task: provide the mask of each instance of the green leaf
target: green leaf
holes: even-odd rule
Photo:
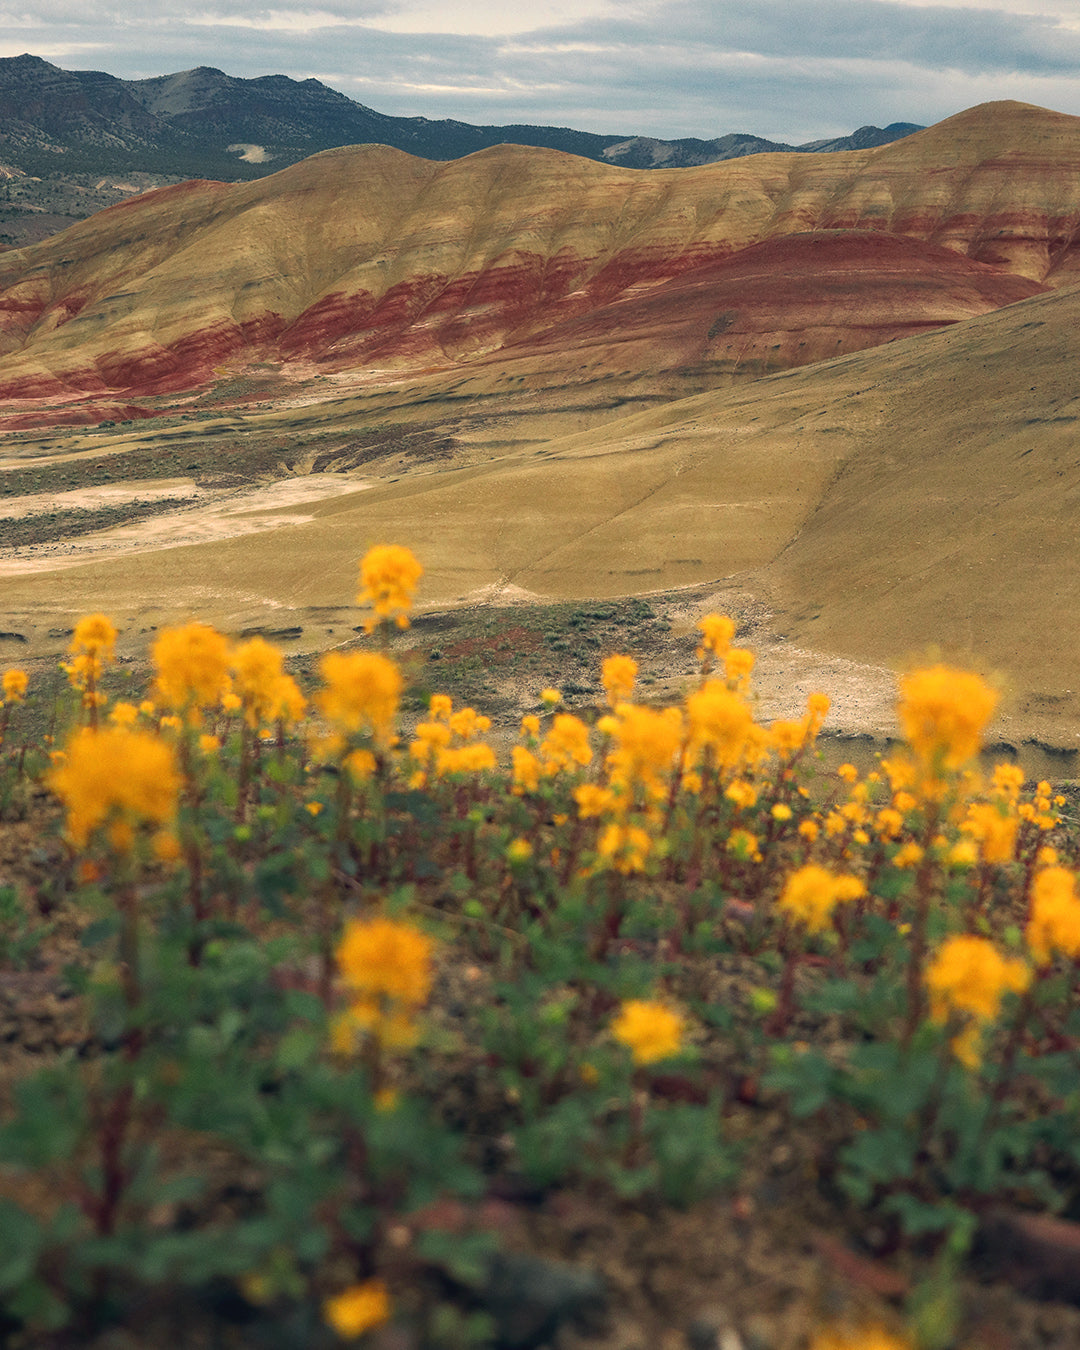
[[[275,1057],[275,1066],[283,1072],[298,1070],[307,1065],[318,1056],[325,1042],[321,1034],[306,1027],[294,1027],[285,1036],[279,1044]]]

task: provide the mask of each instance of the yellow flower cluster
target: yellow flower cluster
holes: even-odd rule
[[[1009,992],[1023,993],[1030,983],[1031,971],[1022,959],[1003,957],[990,939],[970,934],[958,934],[945,939],[926,969],[925,978],[930,995],[931,1016],[937,1023],[945,1023],[952,1013],[968,1015],[982,1023],[990,1023],[997,1018],[1004,995]]]
[[[869,1325],[852,1329],[830,1328],[818,1329],[811,1341],[809,1350],[913,1350],[912,1342],[906,1337],[893,1334],[879,1325]]]
[[[642,705],[622,704],[615,713],[600,720],[599,727],[612,739],[607,758],[609,783],[619,797],[624,809],[628,810],[640,796],[645,804],[662,799],[669,791],[670,780],[683,744],[683,714],[678,707],[657,710]]]
[[[644,871],[647,860],[653,848],[652,838],[644,828],[619,819],[608,822],[601,834],[597,846],[597,854],[603,864],[612,866],[616,871],[626,874]]]
[[[102,825],[108,825],[110,843],[117,852],[128,853],[134,842],[133,827],[143,823],[164,826],[170,825],[176,815],[179,780],[171,745],[151,734],[112,726],[99,730],[81,729],[68,743],[64,757],[49,777],[50,786],[66,806],[68,832],[75,846],[84,847],[92,833]]]
[[[732,770],[742,758],[754,724],[751,708],[744,697],[720,681],[709,680],[686,699],[687,720],[689,724],[691,750],[697,756],[706,758],[722,770]]]
[[[647,1000],[628,1000],[622,1004],[618,1015],[612,1024],[611,1031],[616,1040],[629,1048],[635,1063],[645,1065],[676,1055],[681,1050],[685,1031],[685,1018],[662,1002]]]
[[[736,631],[735,622],[728,616],[712,613],[705,616],[698,624],[702,639],[697,651],[698,660],[702,662],[706,675],[713,659],[724,660]]]
[[[321,712],[339,733],[353,734],[365,732],[382,748],[393,743],[395,725],[403,684],[402,672],[393,660],[379,653],[357,652],[348,653],[330,652],[320,662],[320,671],[326,687],[315,698]]]
[[[3,695],[2,704],[13,704],[21,702],[25,697],[29,682],[29,678],[26,672],[20,669],[10,669],[4,672],[0,686]]]
[[[418,724],[409,748],[410,757],[419,766],[410,778],[410,785],[418,789],[428,782],[429,774],[439,778],[461,774],[477,774],[495,770],[497,763],[494,751],[488,743],[478,738],[490,730],[491,720],[469,706],[455,711],[448,695],[434,695],[429,704],[429,720]]]
[[[371,1279],[349,1287],[323,1302],[323,1314],[325,1322],[343,1339],[356,1339],[366,1332],[386,1323],[391,1315],[391,1302],[385,1282],[380,1279]]]
[[[293,724],[302,717],[307,703],[294,680],[284,672],[282,652],[257,635],[234,649],[231,660],[235,692],[240,700],[246,722],[253,729],[277,720]]]
[[[424,569],[409,549],[398,545],[379,545],[369,549],[360,562],[360,587],[357,597],[357,604],[371,606],[375,614],[365,621],[365,630],[370,633],[382,619],[392,619],[400,629],[409,627],[408,611],[412,608],[414,592]]]
[[[1076,895],[1074,874],[1060,866],[1050,866],[1037,872],[1032,885],[1029,919],[1026,930],[1026,940],[1037,966],[1041,968],[1048,966],[1056,953],[1073,960],[1080,956],[1080,899]]]
[[[105,665],[114,659],[117,630],[107,616],[97,613],[82,618],[76,625],[69,648],[70,660],[62,665],[72,686],[82,694],[83,706],[93,710],[106,701],[97,689]],[[97,716],[92,710],[91,717]]]
[[[788,877],[778,902],[781,912],[802,923],[810,932],[821,932],[828,924],[838,903],[851,901],[865,894],[865,884],[857,877],[847,874],[835,874],[817,864],[807,863]]]
[[[632,696],[638,670],[637,662],[627,655],[616,654],[609,657],[603,662],[601,678],[609,706],[614,709],[620,703],[629,701]]]
[[[981,747],[983,732],[997,705],[997,694],[977,674],[939,665],[912,672],[902,679],[898,715],[906,739],[926,770],[956,770],[976,755]]]
[[[1009,862],[1015,856],[1019,819],[1001,799],[995,802],[969,804],[966,818],[960,828],[977,843],[982,861],[989,864],[997,864]]]
[[[384,917],[367,920],[354,920],[347,924],[336,953],[338,968],[349,995],[350,1005],[335,1026],[334,1044],[339,1051],[349,1051],[364,1034],[386,1047],[405,1048],[415,1043],[417,1032],[415,1015],[428,999],[432,981],[432,939],[413,926]]]
[[[229,643],[225,637],[210,626],[196,622],[163,630],[153,645],[151,654],[156,671],[155,694],[163,704],[180,712],[194,712],[198,709],[218,705],[230,687],[229,667],[230,663]]]

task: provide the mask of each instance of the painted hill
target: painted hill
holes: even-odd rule
[[[295,371],[417,373],[564,349],[549,378],[562,383],[580,342],[619,370],[672,372],[670,395],[707,387],[717,378],[798,364],[964,318],[1074,280],[1079,265],[1080,119],[1006,102],[977,108],[889,146],[825,155],[768,154],[694,168],[640,173],[536,148],[501,146],[443,164],[374,145],[324,152],[258,182],[234,185],[193,181],[122,203],[37,246],[0,255],[0,396],[7,400],[131,399],[191,389],[212,380],[216,369],[273,361]],[[674,333],[683,352],[673,361],[667,344]]]
[[[1023,731],[1075,749],[1080,740],[1080,635],[1067,618],[1080,604],[1080,550],[1076,529],[1080,481],[1076,436],[1080,413],[1074,378],[1080,288],[1043,295],[929,334],[676,402],[534,444],[405,472],[396,464],[357,478],[317,473],[290,481],[290,495],[251,498],[228,519],[181,513],[166,530],[135,525],[88,542],[88,554],[0,560],[11,626],[43,651],[71,613],[102,606],[135,630],[198,612],[230,629],[294,626],[308,644],[348,638],[355,558],[366,544],[390,537],[408,544],[425,560],[424,603],[439,606],[496,597],[591,597],[656,592],[708,582],[749,595],[797,660],[826,651],[866,664],[897,664],[935,648],[1003,676],[1010,694],[1010,716]],[[434,378],[387,393],[207,424],[201,435],[243,439],[276,427],[313,446],[310,469],[374,425],[446,429],[456,399],[464,398],[491,437],[516,396],[485,396],[479,374],[472,387]],[[173,437],[200,433],[136,428],[116,440],[114,449],[175,456]],[[68,461],[102,451],[101,438],[70,450]]]

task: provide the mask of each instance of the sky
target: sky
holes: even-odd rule
[[[544,124],[610,134],[709,138],[740,131],[794,144],[897,121],[930,124],[981,102],[1012,98],[1080,116],[1080,0],[631,0],[317,0],[264,8],[244,0],[0,0],[0,57],[32,53],[68,70],[100,70],[126,78],[143,78],[208,65],[240,77],[278,74],[319,80],[380,112],[487,124]]]

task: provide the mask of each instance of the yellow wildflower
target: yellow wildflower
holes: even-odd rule
[[[257,635],[234,650],[232,658],[235,686],[248,725],[253,729],[266,722],[278,720],[296,721],[303,713],[306,702],[291,677],[284,673],[282,652]]]
[[[350,1007],[336,1028],[335,1043],[341,1046],[358,1031],[368,1032],[387,1045],[409,1045],[415,1040],[414,1013],[427,1001],[432,983],[431,957],[433,940],[409,924],[382,917],[371,920],[354,920],[347,924],[336,954],[339,971],[350,992]]]
[[[585,767],[591,762],[593,753],[589,741],[589,728],[582,720],[570,714],[556,714],[548,733],[540,744],[540,753],[546,773],[552,774],[565,770],[572,770],[574,766]]]
[[[947,858],[949,865],[956,868],[971,868],[978,862],[978,850],[974,840],[966,838],[955,842],[948,851]]]
[[[511,840],[506,849],[506,859],[512,864],[519,864],[527,861],[533,856],[533,846],[525,839],[520,837]]]
[[[992,1022],[998,1015],[1002,998],[1006,992],[1023,993],[1031,980],[1030,970],[1020,958],[1004,958],[989,939],[968,934],[947,937],[926,969],[925,980],[930,993],[931,1017],[941,1024],[954,1012],[969,1014],[982,1022]]]
[[[997,694],[978,675],[940,665],[912,672],[902,679],[898,715],[906,739],[925,767],[938,766],[955,771],[980,750],[983,732],[997,705]]]
[[[681,1015],[661,1002],[646,1000],[626,1000],[611,1027],[614,1038],[629,1048],[635,1063],[645,1065],[676,1055],[682,1046],[686,1020]]]
[[[745,829],[739,828],[732,831],[728,838],[725,846],[726,851],[741,861],[761,861],[762,855],[758,848],[758,839],[756,835]]]
[[[119,701],[114,704],[109,713],[109,721],[118,726],[132,726],[137,719],[139,711],[136,705],[129,702]]]
[[[609,823],[604,829],[597,844],[597,852],[600,859],[611,864],[617,871],[626,874],[644,871],[653,843],[647,831],[638,826],[617,821]]]
[[[725,790],[725,797],[732,801],[741,810],[746,810],[751,808],[756,804],[758,795],[757,790],[753,785],[741,779],[734,779]]]
[[[725,659],[725,673],[729,681],[739,684],[747,680],[753,669],[755,662],[755,656],[750,650],[742,648],[731,648],[727,653]]]
[[[581,784],[574,789],[573,796],[578,808],[578,814],[581,819],[597,818],[614,811],[617,806],[617,798],[611,790],[594,784]]]
[[[614,708],[620,703],[629,701],[632,695],[638,671],[638,664],[630,656],[616,654],[607,658],[602,665],[602,683],[606,693],[609,706]]]
[[[429,701],[429,715],[434,720],[449,721],[452,714],[452,698],[445,694],[438,693],[432,695]]]
[[[119,851],[128,851],[134,839],[129,830],[133,823],[170,824],[176,813],[179,784],[172,747],[154,735],[118,727],[108,727],[100,730],[82,729],[68,742],[65,759],[49,775],[49,784],[66,806],[68,831],[77,848],[85,846],[91,833],[101,825],[120,822],[126,827],[115,835],[113,842],[121,845]]]
[[[744,698],[720,681],[710,680],[686,698],[686,711],[692,748],[699,753],[707,750],[721,768],[733,768],[742,757],[753,720],[751,709]]]
[[[1019,818],[1003,809],[1000,803],[973,803],[968,808],[967,817],[961,826],[962,831],[979,844],[982,858],[986,863],[1007,863],[1014,857]]]
[[[924,854],[923,848],[913,840],[902,845],[893,856],[892,861],[893,865],[898,868],[906,868],[916,866],[922,861]]]
[[[478,773],[492,771],[497,767],[497,759],[491,746],[485,742],[471,741],[464,745],[444,747],[437,752],[435,765],[436,771],[440,776],[461,773]]]
[[[904,817],[895,807],[885,807],[878,812],[875,818],[876,828],[881,837],[887,839],[895,839],[903,827]]]
[[[517,795],[538,790],[543,767],[539,759],[529,749],[516,744],[511,750],[513,791]]]
[[[449,727],[454,734],[464,739],[468,739],[476,735],[482,734],[490,729],[491,723],[489,718],[478,713],[472,707],[467,707],[454,712],[449,718]]]
[[[1024,774],[1022,769],[1017,765],[999,763],[994,769],[991,782],[993,791],[1010,802],[1015,803],[1023,787],[1024,781]]]
[[[540,732],[540,722],[538,717],[534,714],[529,714],[522,717],[520,731],[521,736],[526,738],[533,739],[539,738]]]
[[[329,652],[320,662],[320,671],[326,686],[316,697],[319,708],[329,721],[345,732],[368,731],[379,744],[387,745],[391,742],[403,684],[401,672],[395,662],[379,653],[357,652],[349,653]]]
[[[411,757],[423,763],[433,762],[438,750],[449,745],[453,737],[450,727],[443,721],[420,722],[415,729],[414,740],[410,743],[409,752]]]
[[[877,1324],[849,1330],[834,1328],[819,1329],[814,1335],[808,1350],[913,1350],[912,1342],[908,1338],[897,1336]]]
[[[779,823],[784,823],[792,819],[793,813],[790,807],[785,803],[777,803],[772,806],[770,813],[773,818]]]
[[[561,691],[553,687],[547,687],[541,691],[540,698],[542,703],[547,707],[553,707],[558,705],[562,700],[562,696]]]
[[[775,719],[768,728],[769,742],[778,755],[786,759],[802,748],[807,736],[807,724],[801,720]]]
[[[1074,874],[1063,867],[1051,866],[1039,871],[1035,876],[1032,887],[1029,921],[1026,930],[1026,941],[1039,968],[1049,965],[1055,951],[1073,960],[1080,955],[1080,899],[1076,895]]]
[[[4,703],[11,704],[21,702],[25,696],[29,681],[28,673],[20,669],[10,669],[4,672],[1,685]]]
[[[71,686],[82,693],[84,706],[94,710],[106,701],[97,690],[97,685],[103,673],[105,664],[113,660],[117,632],[111,621],[102,613],[85,616],[76,625],[69,648],[70,661],[62,664],[62,669],[67,673]]]
[[[814,740],[831,707],[830,699],[825,693],[815,692],[808,695],[806,716],[807,730],[807,739]]]
[[[622,704],[613,723],[612,734],[614,743],[607,757],[612,786],[625,791],[629,800],[637,786],[641,786],[649,796],[662,797],[683,740],[682,716],[678,707],[659,711],[638,705]]]
[[[808,863],[788,877],[778,903],[784,913],[801,922],[812,932],[822,931],[829,921],[837,903],[855,899],[865,893],[865,886],[861,880],[850,874],[835,874],[816,864]]]
[[[375,756],[367,748],[361,748],[353,751],[346,756],[343,762],[344,767],[355,782],[360,783],[368,781],[375,773],[377,766]]]
[[[368,920],[353,920],[347,926],[337,950],[338,967],[344,980],[353,990],[385,997],[411,1007],[419,1007],[426,1001],[430,991],[432,939],[412,925],[383,917]]]
[[[703,617],[699,622],[698,627],[702,634],[702,641],[697,651],[698,660],[703,660],[708,656],[723,660],[737,629],[735,623],[729,616],[712,613]]]
[[[380,1279],[370,1279],[362,1283],[351,1286],[335,1296],[324,1301],[323,1308],[324,1321],[343,1339],[355,1339],[370,1330],[386,1323],[391,1315],[391,1303],[385,1283]]]
[[[849,784],[855,783],[858,778],[858,770],[853,764],[846,762],[837,768],[836,772],[838,777],[843,781]]]
[[[374,616],[366,620],[364,625],[367,632],[371,632],[381,619],[393,619],[399,628],[409,627],[408,611],[412,608],[414,591],[424,569],[409,549],[398,545],[379,545],[369,549],[360,563],[360,587],[357,597],[357,604],[372,605]]]
[[[229,652],[227,639],[211,627],[196,621],[188,624],[164,630],[153,644],[152,658],[157,671],[155,694],[162,702],[176,709],[207,706],[218,703],[229,687]]]
[[[73,654],[82,652],[99,658],[104,661],[112,661],[117,635],[117,630],[108,617],[101,613],[97,613],[81,618],[76,625],[68,651]]]

